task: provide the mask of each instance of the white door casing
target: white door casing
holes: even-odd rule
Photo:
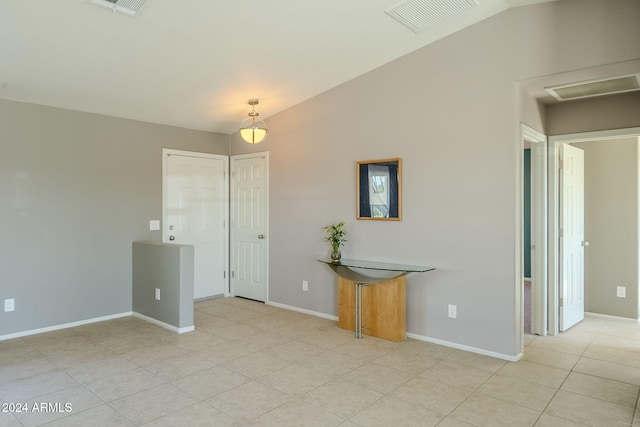
[[[521,123],[521,151],[525,148],[525,144],[529,144],[531,151],[531,239],[531,334],[546,335],[548,330],[547,319],[547,293],[548,283],[547,276],[548,272],[547,261],[548,254],[547,235],[548,231],[547,208],[547,136]],[[523,285],[523,263],[521,259],[516,285],[519,290]],[[524,351],[524,342],[522,335],[519,340],[521,344],[521,351]],[[517,307],[522,308],[523,302],[519,300]],[[520,200],[520,211],[522,211],[523,201]],[[519,232],[523,233],[522,226]],[[518,248],[523,247],[519,243]],[[521,212],[520,218],[524,217]],[[522,219],[518,223],[522,223]]]
[[[194,299],[199,299],[228,294],[228,279],[227,275],[228,255],[228,235],[227,231],[228,215],[228,156],[163,149],[163,242],[168,243],[194,245]]]
[[[232,292],[234,296],[239,296],[265,302],[268,300],[268,256],[269,250],[268,243],[269,239],[268,230],[268,169],[269,161],[268,152],[231,156],[231,192],[232,196],[231,209],[231,276]]]
[[[568,144],[561,144],[560,149],[560,159],[561,163],[560,174],[560,224],[561,224],[559,245],[560,259],[559,286],[560,300],[559,309],[560,331],[564,331],[584,319],[584,249],[587,244],[584,238],[584,151]]]

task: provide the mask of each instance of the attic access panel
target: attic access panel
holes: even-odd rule
[[[553,86],[544,89],[558,101],[565,101],[584,98],[614,94],[640,90],[640,73],[626,75],[576,83]]]

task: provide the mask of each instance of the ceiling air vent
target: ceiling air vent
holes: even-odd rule
[[[131,16],[136,16],[144,5],[147,0],[89,0],[90,3],[112,10],[114,12],[119,12]]]
[[[555,86],[545,88],[546,91],[559,101],[565,101],[598,96],[607,95],[640,90],[640,73],[627,75],[615,77]]]
[[[432,25],[478,4],[478,0],[408,0],[386,11],[387,14],[416,33],[420,32]]]

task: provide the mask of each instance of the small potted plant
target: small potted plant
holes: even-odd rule
[[[345,237],[348,231],[344,230],[345,223],[342,221],[324,227],[324,229],[327,233],[325,240],[330,243],[332,249],[331,256],[331,260],[334,262],[338,262],[341,258],[340,246],[342,246],[347,241]]]

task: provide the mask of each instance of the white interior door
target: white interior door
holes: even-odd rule
[[[248,155],[232,156],[231,161],[232,180],[231,185],[232,198],[231,211],[231,269],[232,273],[231,282],[234,295],[266,302],[268,293],[268,153],[256,153]]]
[[[228,203],[227,177],[228,165],[228,157],[201,153],[194,153],[172,150],[163,150],[164,164],[164,207],[163,242],[170,243],[193,245],[195,258],[194,273],[194,300],[225,294],[227,289],[226,283],[227,249],[228,241],[226,230]]]
[[[559,313],[560,325],[560,331],[564,331],[584,319],[584,248],[587,244],[584,239],[584,151],[568,144],[561,144],[560,149],[561,168],[560,175],[560,222],[561,226],[559,247],[561,260],[559,289],[560,295]]]

